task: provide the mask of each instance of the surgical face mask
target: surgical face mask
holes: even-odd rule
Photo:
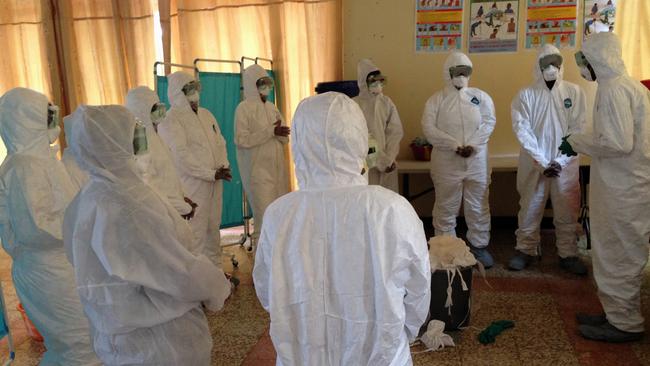
[[[148,145],[146,133],[146,128],[141,122],[137,121],[135,127],[133,143],[134,154],[137,156],[145,154],[148,150]]]
[[[369,92],[373,94],[374,95],[378,95],[382,94],[384,85],[382,81],[375,81],[369,85]]]
[[[186,95],[187,100],[192,104],[193,103],[198,105],[200,99],[200,95],[198,91],[194,91]]]
[[[584,66],[580,68],[580,73],[583,78],[588,81],[595,81],[595,76],[587,66]]]
[[[464,76],[458,76],[451,79],[453,85],[458,89],[466,88],[468,85],[469,80],[468,77]]]
[[[545,81],[556,81],[559,75],[559,69],[552,65],[551,65],[542,71],[543,77]]]
[[[272,86],[267,85],[263,85],[259,87],[258,88],[258,93],[259,91],[260,95],[265,96],[265,97],[270,95],[272,90]]]
[[[164,104],[160,103],[156,103],[152,108],[151,115],[150,115],[152,122],[154,125],[158,125],[164,119],[166,112],[166,108]]]

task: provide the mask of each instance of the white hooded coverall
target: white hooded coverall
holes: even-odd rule
[[[72,182],[76,187],[77,190],[80,190],[85,184],[88,180],[88,175],[84,171],[80,169],[69,147],[69,143],[68,139],[70,135],[71,136],[73,128],[73,122],[69,115],[63,118],[63,124],[64,132],[66,139],[67,145],[63,152],[61,161],[65,167],[68,174]]]
[[[456,218],[463,200],[465,217],[468,227],[467,238],[474,247],[483,248],[488,246],[490,238],[489,186],[491,179],[491,172],[488,159],[488,142],[496,123],[494,104],[489,95],[480,89],[467,87],[457,90],[452,83],[449,68],[456,66],[473,66],[467,55],[459,52],[452,52],[446,60],[442,71],[446,87],[432,96],[426,103],[422,119],[422,128],[427,139],[433,146],[431,161],[431,176],[435,189],[435,201],[432,215],[435,235],[445,235],[456,236]],[[472,156],[464,158],[456,153],[457,147],[471,146],[475,149]]]
[[[585,96],[580,87],[572,83],[562,80],[563,70],[566,64],[565,59],[553,88],[549,90],[542,75],[538,61],[547,55],[560,54],[559,50],[553,45],[547,44],[540,49],[534,68],[535,83],[521,90],[512,102],[511,109],[513,130],[521,146],[517,175],[517,189],[520,195],[520,210],[518,216],[517,242],[516,249],[528,255],[537,256],[540,239],[540,225],[549,195],[553,208],[553,216],[558,254],[561,258],[577,256],[577,220],[580,202],[579,169],[579,158],[562,155],[558,149],[565,135],[581,132],[585,117]],[[552,178],[544,176],[543,172],[554,160],[562,166],[559,177]]]
[[[263,222],[263,217],[266,209],[275,199],[289,192],[289,179],[284,145],[288,144],[288,137],[274,135],[275,123],[280,120],[285,125],[283,117],[275,105],[268,101],[262,102],[256,83],[260,78],[267,77],[268,73],[260,65],[252,65],[244,70],[243,83],[245,100],[238,105],[235,114],[235,142],[237,146],[237,160],[244,188],[253,210],[254,220],[254,239],[259,238]]]
[[[364,114],[369,132],[377,142],[377,165],[369,170],[368,175],[369,185],[380,185],[395,192],[399,192],[398,175],[397,169],[389,173],[385,172],[396,160],[400,147],[400,142],[404,134],[402,124],[396,107],[392,100],[384,94],[376,95],[370,93],[367,83],[367,78],[370,73],[380,70],[369,59],[363,59],[358,63],[357,72],[359,95],[353,99],[360,107]]]
[[[164,120],[158,127],[159,136],[171,150],[172,155],[185,195],[198,205],[195,215],[190,223],[199,245],[199,252],[203,253],[216,265],[221,269],[221,259],[220,230],[222,211],[223,180],[215,180],[215,174],[221,167],[229,167],[225,140],[221,134],[219,126],[213,115],[206,109],[199,107],[198,114],[192,110],[190,104],[182,90],[183,86],[195,79],[185,72],[176,72],[168,76],[168,95],[171,106]]]
[[[598,86],[593,114],[593,131],[571,135],[568,140],[576,152],[591,156],[590,190],[589,195],[593,272],[598,288],[599,297],[609,322],[621,331],[640,332],[644,330],[644,319],[641,312],[640,291],[644,269],[648,260],[648,244],[650,237],[650,219],[648,212],[650,205],[650,103],[647,90],[637,81],[628,76],[622,57],[621,45],[616,35],[607,31],[592,35],[585,43],[582,50],[587,60],[592,66],[597,78]]]
[[[125,106],[137,118],[145,125],[146,131],[148,150],[147,154],[140,156],[136,156],[136,161],[143,176],[143,180],[168,200],[180,215],[188,215],[192,210],[191,205],[185,201],[180,179],[174,165],[169,148],[162,142],[155,129],[151,117],[151,108],[160,101],[156,93],[144,85],[130,90],[127,94]],[[190,248],[191,252],[195,248]]]
[[[300,190],[284,196],[274,202],[267,210],[258,248],[253,275],[258,298],[271,317],[270,334],[277,353],[277,365],[411,365],[409,344],[416,336],[427,316],[430,302],[430,265],[422,223],[409,203],[402,197],[382,187],[368,185],[361,173],[368,150],[368,133],[364,117],[357,104],[343,94],[331,92],[305,99],[298,107],[293,122],[292,147]]]
[[[65,212],[64,231],[67,254],[73,263],[80,297],[92,328],[95,351],[105,365],[210,365],[212,340],[201,302],[214,311],[219,310],[230,293],[230,284],[222,272],[203,255],[194,256],[184,246],[184,242],[192,240],[191,229],[170,204],[140,178],[137,172],[133,152],[133,142],[135,119],[123,106],[82,107],[74,113],[75,125],[71,140],[73,152],[81,167],[89,173],[90,180]]]
[[[16,292],[28,316],[42,335],[47,349],[41,361],[40,365],[100,365],[92,349],[89,328],[77,293],[73,270],[65,255],[62,229],[65,210],[79,189],[71,181],[64,166],[56,157],[56,150],[50,147],[47,128],[48,110],[48,99],[42,94],[26,88],[16,88],[7,92],[0,100],[0,134],[9,153],[0,167],[0,235],[3,247],[12,258],[12,276]]]

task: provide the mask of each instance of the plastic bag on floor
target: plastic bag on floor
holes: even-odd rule
[[[449,270],[453,270],[478,264],[474,255],[470,252],[469,248],[463,240],[459,238],[451,236],[437,236],[430,239],[429,243],[430,247],[429,252],[430,263],[432,272],[440,269]]]

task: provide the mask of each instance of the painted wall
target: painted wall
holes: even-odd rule
[[[413,159],[408,144],[415,136],[422,136],[421,117],[426,100],[434,93],[443,87],[442,68],[447,54],[430,54],[416,53],[414,44],[415,10],[415,0],[343,0],[343,61],[344,79],[356,81],[356,64],[362,58],[371,58],[388,78],[385,94],[391,97],[398,108],[405,130],[405,135],[402,141],[399,159]],[[533,67],[536,61],[536,51],[524,49],[525,14],[524,7],[525,0],[520,0],[521,9],[519,16],[519,51],[515,53],[485,54],[469,54],[475,68],[469,84],[488,92],[494,100],[497,118],[497,124],[489,144],[490,154],[500,156],[518,156],[519,146],[511,127],[510,105],[519,90],[533,82]],[[518,196],[515,189],[515,173],[510,173],[493,174],[491,190],[491,209],[493,216],[515,216],[518,208]],[[576,50],[569,49],[562,52],[565,62],[564,78],[582,86],[587,94],[587,112],[590,119],[596,87],[595,83],[588,83],[581,78],[573,56]],[[430,216],[434,194],[428,194],[413,202],[418,213],[423,216]],[[424,175],[412,178],[411,189],[414,194],[431,185],[430,179]],[[464,20],[469,18],[469,1],[465,0]],[[461,51],[467,52],[467,36]],[[466,25],[463,33],[469,33]],[[581,38],[577,46],[581,46]]]

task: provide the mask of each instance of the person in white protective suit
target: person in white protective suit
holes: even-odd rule
[[[59,136],[58,118],[55,107],[49,104],[46,96],[30,89],[16,88],[5,93],[0,99],[0,134],[7,150],[7,156],[0,167],[0,235],[4,249],[12,258],[12,278],[18,297],[28,316],[43,336],[46,349],[40,365],[101,365],[92,349],[89,327],[77,292],[73,270],[66,257],[63,244],[62,229],[65,210],[77,192],[77,188],[71,181],[64,166],[56,157],[58,146],[50,146]]]
[[[390,98],[382,93],[385,82],[385,78],[371,60],[363,59],[357,65],[357,79],[359,90],[359,95],[353,99],[360,107],[366,119],[368,130],[371,138],[375,140],[377,146],[375,167],[369,166],[368,176],[369,184],[374,185],[379,185],[399,193],[398,176],[396,161],[400,146],[400,142],[404,134],[402,124],[396,106]]]
[[[253,277],[258,298],[271,317],[270,335],[277,352],[277,365],[412,365],[409,342],[414,340],[427,316],[430,302],[430,267],[425,236],[422,223],[409,203],[402,197],[382,187],[368,185],[362,171],[368,150],[368,132],[362,111],[352,100],[343,94],[331,92],[304,99],[297,108],[294,119],[292,148],[300,190],[281,197],[268,207],[257,251]]]
[[[648,244],[650,237],[650,219],[647,214],[650,203],[650,104],[647,90],[638,82],[628,75],[622,58],[621,44],[615,33],[601,32],[590,37],[583,46],[582,52],[577,55],[582,76],[588,80],[597,82],[598,86],[593,114],[593,128],[568,136],[562,144],[562,151],[573,155],[576,151],[591,156],[591,167],[589,200],[593,271],[604,313],[596,315],[578,314],[579,331],[584,337],[600,341],[619,342],[640,340],[644,331],[644,319],[642,315],[640,293],[644,269],[648,260]]]
[[[130,90],[127,94],[125,106],[145,126],[148,146],[148,153],[136,157],[136,161],[144,181],[166,198],[184,219],[190,220],[194,216],[196,204],[184,195],[180,179],[176,170],[169,150],[157,134],[157,126],[164,119],[166,111],[165,105],[161,103],[156,93],[146,86],[141,86]],[[196,248],[189,246],[190,251],[195,252]]]
[[[184,243],[193,240],[191,229],[167,200],[142,181],[137,171],[134,155],[142,152],[144,135],[138,137],[135,117],[123,106],[81,106],[73,114],[75,126],[71,138],[73,152],[81,168],[89,173],[91,179],[66,210],[64,224],[65,244],[68,256],[73,263],[80,297],[91,326],[95,350],[104,365],[210,365],[212,340],[201,303],[214,312],[221,309],[230,292],[230,284],[222,272],[203,255],[195,256],[184,247]]]
[[[244,188],[252,207],[254,218],[254,228],[253,241],[257,242],[263,223],[263,217],[266,209],[275,199],[289,192],[289,180],[284,146],[288,143],[290,128],[286,127],[281,114],[275,105],[267,100],[272,90],[273,82],[264,69],[258,65],[252,65],[244,70],[243,83],[245,100],[240,103],[235,112],[235,142],[237,146],[237,159]]]
[[[540,227],[547,201],[550,196],[553,209],[553,220],[560,267],[567,272],[579,275],[587,275],[587,268],[578,256],[576,228],[580,202],[579,167],[579,158],[562,155],[558,149],[563,136],[581,131],[585,120],[585,96],[580,87],[563,79],[563,60],[559,51],[554,45],[546,44],[539,51],[534,68],[535,83],[522,89],[512,101],[511,110],[513,130],[521,146],[517,174],[517,187],[520,197],[520,208],[518,216],[518,228],[516,232],[516,253],[510,260],[508,266],[510,270],[521,270],[527,267],[539,253],[540,237]]]
[[[72,182],[76,187],[78,191],[83,187],[88,180],[88,175],[84,171],[80,169],[73,155],[69,146],[70,141],[68,141],[68,137],[71,136],[72,131],[73,127],[73,123],[70,115],[63,118],[63,127],[67,145],[63,152],[61,161],[65,167],[68,174]]]
[[[494,261],[487,248],[490,240],[489,186],[491,179],[491,172],[488,159],[488,142],[496,123],[494,104],[489,95],[480,89],[468,87],[469,78],[472,72],[472,63],[466,55],[460,52],[452,52],[447,58],[443,67],[443,78],[446,84],[445,88],[432,96],[426,103],[422,120],[423,131],[427,139],[433,146],[431,161],[431,176],[435,189],[435,201],[432,216],[436,236],[443,235],[456,236],[456,221],[462,202],[468,229],[467,236],[471,251],[486,268],[493,267]]]
[[[200,83],[194,79],[192,75],[182,72],[176,72],[168,76],[168,96],[171,106],[163,122],[158,125],[158,134],[170,149],[176,169],[181,180],[183,190],[189,199],[198,205],[194,216],[190,223],[199,245],[199,250],[203,253],[216,265],[221,269],[221,245],[220,230],[222,211],[223,180],[230,181],[231,177],[225,142],[216,119],[207,109],[199,107]]]

